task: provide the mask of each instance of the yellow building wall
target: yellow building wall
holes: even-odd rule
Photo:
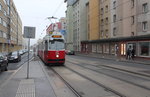
[[[90,29],[89,34],[89,40],[94,40],[99,39],[99,0],[90,0],[89,3],[89,20],[90,28],[89,31]]]

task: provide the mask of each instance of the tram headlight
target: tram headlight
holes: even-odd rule
[[[59,56],[60,55],[56,55],[57,59]]]

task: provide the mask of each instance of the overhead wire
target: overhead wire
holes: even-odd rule
[[[58,6],[57,7],[52,16],[55,16],[58,11],[61,7],[64,1],[65,0],[62,0]]]

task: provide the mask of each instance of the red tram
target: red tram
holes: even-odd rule
[[[65,49],[64,36],[59,32],[52,32],[54,33],[50,35],[46,35],[42,41],[38,44],[38,56],[43,60],[45,64],[49,65],[54,63],[61,64],[63,65],[65,62]]]

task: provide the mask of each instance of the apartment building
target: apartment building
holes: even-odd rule
[[[22,22],[19,16],[14,3],[13,4],[13,0],[0,0],[0,11],[1,9],[0,14],[0,52],[2,52],[6,53],[21,49],[22,47]]]
[[[68,5],[72,6],[72,8],[73,12],[69,15],[73,16],[73,19],[69,19],[73,21],[68,21],[74,23],[71,25],[68,26],[74,26],[72,27],[73,33],[73,50],[77,51],[81,51],[81,41],[83,40],[87,40],[87,32],[86,34],[87,30],[87,23],[86,19],[87,21],[86,8],[86,3],[89,1],[87,0],[66,0],[64,1],[68,3]],[[68,11],[67,13],[69,13]]]
[[[95,40],[91,40],[81,41],[82,47],[82,52],[95,53],[99,54],[101,56],[105,56],[109,55],[113,57],[116,56],[121,59],[126,57],[126,52],[130,45],[131,47],[131,48],[135,50],[136,59],[137,58],[150,58],[150,36],[149,29],[150,25],[149,20],[150,20],[149,15],[150,7],[150,1],[148,0],[100,0],[99,6],[100,10],[99,11],[100,15],[100,19],[96,20],[99,21],[100,28],[99,26],[100,32],[100,39]],[[89,8],[89,11],[91,6],[97,6],[97,3],[89,2],[90,4],[87,5],[87,8]],[[88,26],[92,24],[90,23],[89,22],[89,21],[93,21],[95,20],[89,20],[92,18],[88,18]],[[95,15],[93,11],[93,14],[91,14],[87,13],[87,16],[90,17],[90,15]],[[93,37],[98,34],[93,33],[89,34],[94,36]],[[88,32],[89,31],[93,30],[95,28],[89,28]],[[92,22],[95,23],[96,26],[97,22],[96,22]]]
[[[147,40],[143,40],[136,42],[135,42],[131,44],[135,45],[137,51],[137,55],[141,57],[145,57],[143,58],[147,57],[150,58],[150,0],[137,0],[136,4],[137,6],[137,10],[136,8],[137,12],[136,14],[137,18],[136,20],[137,22],[137,30],[136,35],[139,36],[144,36],[149,38]]]

